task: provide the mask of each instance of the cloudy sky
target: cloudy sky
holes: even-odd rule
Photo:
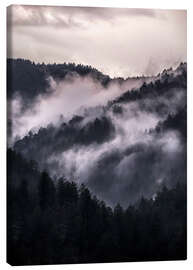
[[[171,66],[175,67],[180,61],[186,61],[186,10],[180,10],[125,9],[117,8],[95,8],[32,6],[25,6],[15,5],[8,8],[8,57],[30,59],[36,62],[54,63],[73,62],[91,65],[103,72],[113,77],[118,76],[154,75],[158,73],[162,70]]]

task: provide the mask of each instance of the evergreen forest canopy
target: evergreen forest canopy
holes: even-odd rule
[[[84,92],[90,96],[90,88],[85,90],[87,83],[96,86],[96,90],[82,107],[67,117],[63,107],[59,108],[61,114],[58,118],[50,116],[50,122],[26,130],[23,136],[15,136],[9,145],[7,153],[8,179],[7,187],[8,197],[8,217],[7,254],[8,262],[14,265],[102,262],[157,260],[177,260],[186,258],[186,182],[187,112],[186,107],[187,91],[187,70],[186,63],[182,63],[175,69],[168,69],[154,77],[118,78],[113,79],[89,66],[70,64],[38,64],[22,59],[8,59],[7,65],[8,73],[8,104],[10,108],[8,115],[8,128],[9,138],[28,123],[36,123],[41,117],[41,106],[46,104],[46,110],[55,112],[55,97],[69,98],[66,94],[69,88],[77,94],[72,99],[79,99]],[[90,104],[93,99],[100,102]],[[82,85],[80,78],[86,78]],[[13,111],[18,105],[20,110]]]

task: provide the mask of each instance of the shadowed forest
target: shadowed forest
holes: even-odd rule
[[[124,210],[118,203],[113,209],[107,206],[104,201],[100,201],[82,184],[79,189],[74,182],[63,181],[63,179],[59,179],[56,185],[46,172],[39,173],[19,155],[9,149],[8,156],[8,164],[15,164],[22,175],[17,188],[13,188],[13,184],[8,181],[8,262],[14,265],[49,264],[82,263],[135,261],[152,260],[181,260],[186,258],[186,189],[185,185],[177,184],[173,189],[169,190],[165,187],[158,193],[155,198],[148,200],[142,197],[137,204],[130,206]],[[32,194],[29,190],[26,178],[29,173],[32,178],[37,177],[37,194]]]

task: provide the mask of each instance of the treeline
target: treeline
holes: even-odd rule
[[[35,98],[40,94],[48,94],[49,83],[48,78],[50,76],[57,80],[65,79],[67,75],[71,76],[75,73],[82,77],[89,75],[95,80],[99,81],[106,88],[112,80],[114,80],[120,84],[128,79],[118,78],[111,78],[91,66],[87,65],[77,64],[73,63],[53,64],[35,63],[29,60],[21,59],[12,59],[8,58],[7,61],[7,94],[8,98],[12,98],[17,93],[24,99],[28,106],[30,105],[30,101]],[[169,88],[178,87],[186,88],[187,74],[187,64],[182,62],[174,72],[176,72],[176,77],[172,74],[171,70],[164,70],[159,76],[155,77],[155,81],[148,83],[144,83],[140,89],[140,91],[130,90],[113,102],[124,102],[130,100],[132,101],[141,98],[146,95],[151,94],[155,95],[156,94],[161,95],[163,91],[167,91]],[[141,79],[139,77],[135,77],[135,79]]]
[[[41,172],[39,180],[35,179],[37,184],[37,192],[30,192],[28,177],[21,177],[19,185],[15,186],[9,182],[7,188],[7,204],[8,208],[7,221],[7,259],[10,264],[15,265],[54,264],[77,263],[112,262],[156,260],[178,260],[186,258],[186,187],[179,184],[171,190],[164,187],[161,191],[156,194],[154,198],[149,200],[141,198],[138,203],[124,210],[119,204],[113,209],[111,208],[91,194],[88,188],[84,185],[79,186],[75,183],[59,179],[55,184],[46,172]]]
[[[155,98],[165,94],[165,93],[176,88],[179,89],[184,89],[186,92],[187,86],[187,64],[185,63],[181,63],[177,69],[172,73],[168,73],[165,71],[156,78],[149,83],[144,82],[142,86],[138,89],[129,90],[119,97],[113,101],[109,102],[109,106],[111,106],[115,104],[122,103],[139,100],[145,98]]]
[[[50,76],[57,80],[65,79],[66,75],[72,75],[74,72],[83,77],[89,75],[94,79],[100,81],[103,86],[107,86],[111,79],[108,75],[104,75],[103,73],[92,67],[87,65],[77,64],[73,63],[53,64],[35,63],[29,60],[21,59],[7,59],[7,90],[8,98],[12,98],[14,94],[19,93],[25,100],[27,102],[34,98],[39,94],[46,94],[49,83],[47,79]]]
[[[36,134],[29,132],[27,136],[17,141],[14,145],[14,149],[22,154],[29,159],[37,159],[41,160],[48,156],[52,155],[52,154],[70,149],[73,145],[84,146],[90,145],[94,143],[100,144],[110,140],[115,137],[115,128],[110,118],[106,116],[100,118],[96,118],[83,126],[80,122],[85,118],[77,116],[73,118],[67,123],[63,122],[57,129],[52,124],[45,128],[40,128]],[[43,148],[46,151],[42,151]]]

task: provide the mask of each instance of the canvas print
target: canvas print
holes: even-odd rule
[[[90,7],[12,5],[7,8],[7,262],[12,265],[28,265],[127,262],[174,260],[185,260],[187,255],[187,205],[186,180],[187,174],[187,73],[186,38],[186,10],[143,9]]]

